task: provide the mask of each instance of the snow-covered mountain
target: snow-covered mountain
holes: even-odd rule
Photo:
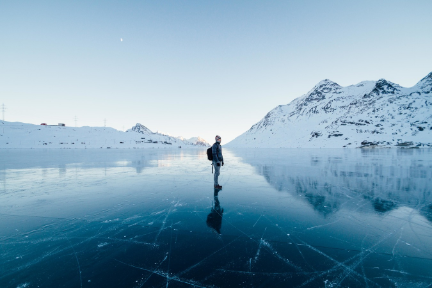
[[[145,126],[139,123],[136,124],[136,125],[131,128],[132,129],[127,130],[127,132],[131,130],[132,131],[143,134],[153,134],[153,132]]]
[[[361,147],[376,147],[380,146],[391,147],[432,147],[432,72],[411,88],[405,88],[384,79],[376,81],[365,81],[355,85],[343,87],[327,79],[320,82],[308,93],[294,100],[287,105],[281,105],[273,109],[260,121],[254,125],[246,132],[224,146],[231,147],[285,148],[308,147],[327,147],[331,148],[344,147],[350,148]]]
[[[144,148],[168,148],[172,147],[176,148],[180,147],[184,148],[203,147],[191,142],[182,140],[171,136],[153,132],[145,126],[138,123],[133,127],[125,132],[116,130],[109,127],[74,127],[26,124],[27,123],[0,121],[0,148],[64,148],[69,149],[84,148],[131,148],[135,149]]]
[[[180,140],[189,142],[197,146],[204,146],[206,147],[211,146],[206,140],[198,136],[199,137],[193,137],[188,139],[184,137],[180,136],[174,138],[180,139]]]
[[[155,133],[143,125],[139,123],[136,124],[136,125],[127,131],[126,132],[132,131],[143,134],[147,134],[158,135],[162,136],[167,137],[172,141],[178,140],[183,142],[187,145],[204,146],[210,146],[210,144],[200,137],[193,137],[189,139],[187,139],[181,136],[177,137],[171,136],[163,133],[157,132]]]
[[[202,138],[198,136],[199,137],[193,137],[189,139],[187,139],[187,141],[192,143],[198,146],[204,146],[206,147],[211,146],[207,141]]]

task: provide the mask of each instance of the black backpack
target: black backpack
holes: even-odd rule
[[[212,147],[211,147],[207,149],[207,156],[209,161],[213,161],[213,158]]]

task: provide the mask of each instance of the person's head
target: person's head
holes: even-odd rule
[[[218,135],[215,136],[215,141],[221,143],[221,137]]]

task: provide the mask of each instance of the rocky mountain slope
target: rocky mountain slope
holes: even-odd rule
[[[327,79],[320,82],[309,92],[286,105],[279,106],[270,111],[263,119],[254,125],[246,132],[224,146],[230,147],[285,148],[308,147],[333,148],[344,147],[348,148],[363,147],[432,147],[432,72],[411,88],[405,88],[384,79],[376,81],[365,81],[355,85],[343,87]]]

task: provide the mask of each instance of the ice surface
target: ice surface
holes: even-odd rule
[[[331,149],[290,149],[224,150],[225,165],[221,170],[220,183],[224,190],[213,191],[211,167],[204,150],[96,150],[0,150],[0,287],[334,287],[431,287],[432,279],[432,151],[419,149],[353,150]]]

